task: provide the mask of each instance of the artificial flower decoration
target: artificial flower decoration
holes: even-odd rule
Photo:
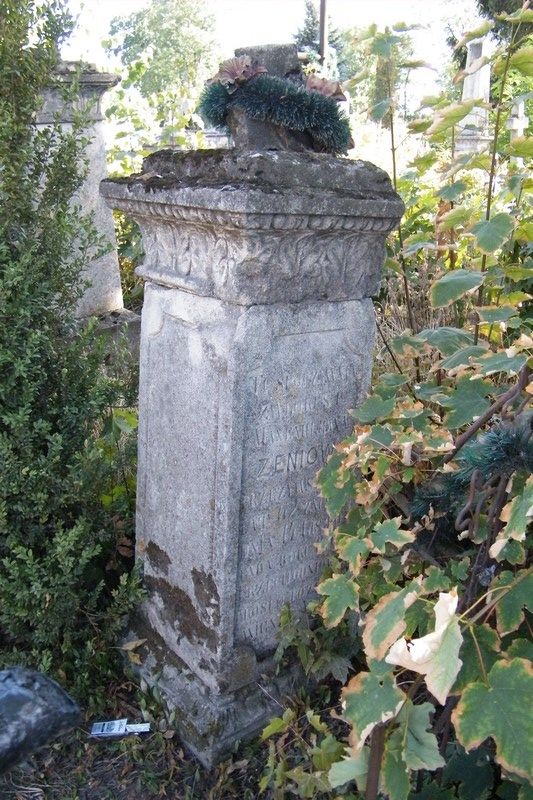
[[[244,55],[243,56],[231,58],[219,65],[219,71],[209,83],[218,82],[223,85],[230,94],[236,91],[245,82],[258,75],[267,73],[266,67],[256,62],[252,62],[251,56]]]
[[[339,81],[331,80],[319,76],[313,73],[308,76],[306,80],[306,88],[332,98],[337,101],[342,101],[347,99],[345,94]]]

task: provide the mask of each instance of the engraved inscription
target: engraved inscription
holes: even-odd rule
[[[291,332],[275,337],[271,349],[262,362],[246,376],[246,427],[243,448],[243,476],[241,494],[241,522],[235,630],[236,640],[252,645],[259,655],[275,648],[280,609],[287,602],[301,610],[311,598],[324,566],[324,556],[318,555],[314,543],[320,541],[327,519],[323,503],[314,484],[316,474],[331,452],[332,446],[350,431],[352,424],[348,409],[355,405],[360,387],[360,361],[353,351],[342,346],[344,330],[334,329],[329,331]]]

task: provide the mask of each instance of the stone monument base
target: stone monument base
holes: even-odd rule
[[[130,627],[128,639],[149,638],[150,649],[145,646],[137,649],[144,662],[134,671],[151,687],[157,686],[168,709],[174,713],[181,743],[209,770],[230,754],[238,742],[252,738],[261,732],[273,716],[281,716],[286,707],[286,698],[295,694],[309,679],[297,664],[286,667],[281,674],[276,675],[276,664],[271,656],[257,662],[252,651],[242,647],[241,664],[235,663],[232,672],[236,684],[246,682],[233,689],[218,693],[201,683],[187,665],[168,648],[162,637],[154,636],[154,631],[146,629],[140,620]],[[250,682],[250,668],[256,678]]]

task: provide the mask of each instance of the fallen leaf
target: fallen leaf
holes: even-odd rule
[[[120,648],[125,651],[132,651],[143,645],[147,641],[146,637],[142,639],[132,640],[121,645]]]

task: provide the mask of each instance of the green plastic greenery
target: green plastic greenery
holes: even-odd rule
[[[241,83],[232,91],[220,82],[216,80],[207,85],[201,97],[199,111],[209,123],[216,127],[222,128],[226,127],[228,114],[234,108],[240,109],[251,119],[266,121],[293,131],[308,133],[318,149],[335,154],[345,153],[350,147],[351,135],[348,121],[339,110],[338,104],[333,98],[325,96],[316,91],[309,90],[289,80],[262,74]]]
[[[72,200],[83,182],[85,171],[83,154],[87,143],[84,113],[78,113],[68,131],[58,124],[37,128],[35,121],[44,90],[54,83],[59,44],[72,26],[62,0],[34,1],[0,0],[0,373],[0,665],[25,663],[49,671],[87,702],[88,693],[105,682],[117,664],[116,638],[124,616],[139,595],[137,577],[130,574],[134,478],[127,460],[137,421],[128,409],[135,396],[127,381],[103,370],[110,348],[97,334],[94,322],[86,326],[74,320],[74,307],[85,287],[81,272],[87,261],[103,250],[90,220]],[[72,100],[76,89],[57,85]]]

